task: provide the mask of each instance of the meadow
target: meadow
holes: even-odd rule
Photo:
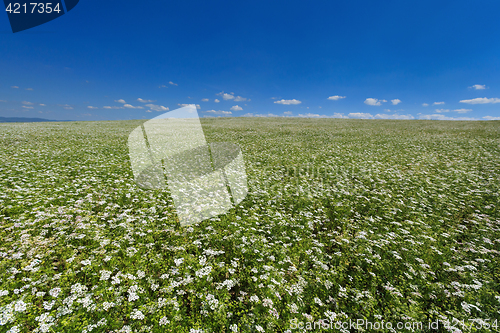
[[[500,121],[478,122],[268,118],[206,118],[201,120],[208,142],[230,142],[238,144],[244,153],[249,191],[247,197],[227,214],[181,228],[168,190],[144,190],[135,185],[128,157],[127,139],[130,132],[144,121],[0,124],[0,332],[186,332],[190,333],[251,332],[496,332],[500,323]]]

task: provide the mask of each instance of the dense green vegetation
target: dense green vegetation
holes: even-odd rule
[[[267,118],[216,118],[201,120],[208,142],[227,141],[240,145],[245,157],[249,188],[248,197],[226,215],[181,228],[167,190],[142,190],[135,185],[128,158],[127,137],[142,121],[0,124],[0,332],[302,332],[324,318],[339,323],[363,319],[367,322],[425,323],[413,331],[429,331],[428,322],[438,322],[438,332],[498,331],[500,316],[500,122],[469,122]],[[354,332],[375,331],[363,325],[330,331]]]

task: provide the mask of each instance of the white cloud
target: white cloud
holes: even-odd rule
[[[7,102],[4,100],[0,100],[0,102]]]
[[[279,117],[278,115],[270,113],[266,114],[258,114],[248,113],[242,116],[243,117]]]
[[[397,105],[397,104],[401,103],[401,100],[397,99],[395,99],[391,100],[391,101],[393,105]]]
[[[44,104],[38,104],[41,106],[47,106]]]
[[[350,118],[368,119],[372,119],[374,118],[371,114],[367,113],[349,113],[348,116]]]
[[[326,99],[330,100],[334,100],[335,101],[346,98],[346,96],[342,96],[336,95],[335,96],[331,96]]]
[[[32,109],[35,107],[30,106],[26,106],[24,105],[21,107],[28,109]]]
[[[206,111],[204,112],[216,114],[229,115],[233,113],[229,111],[225,111],[219,110],[220,111],[212,110],[208,110],[210,111]]]
[[[123,108],[124,106],[124,108],[135,109],[143,109],[143,107],[141,106],[135,106],[128,104],[124,104]]]
[[[33,88],[26,88],[25,90],[29,91],[33,91]]]
[[[137,101],[144,103],[151,103],[155,101],[153,100],[145,100],[141,98],[138,98]]]
[[[179,85],[171,81],[169,81],[170,86],[171,85],[177,86]]]
[[[85,116],[92,116],[92,114],[86,113],[81,115]]]
[[[443,105],[446,103],[444,102],[434,102],[433,105]]]
[[[221,95],[224,100],[230,100],[235,98],[234,95],[229,94],[225,93],[221,93],[223,94]]]
[[[18,89],[19,89],[19,86],[11,86],[11,88]]]
[[[481,85],[478,84],[474,85],[468,88],[478,90],[482,90],[486,89],[486,86],[485,85]]]
[[[65,108],[64,106],[64,109],[69,110],[75,109],[74,108],[70,106],[66,106]]]
[[[214,101],[215,103],[219,103],[221,101],[219,99],[215,99]]]
[[[203,102],[207,102],[210,100],[207,98],[203,98],[202,100]]]
[[[120,100],[115,100],[115,102],[119,103],[126,104],[126,101],[122,99],[118,99]]]
[[[104,109],[123,109],[123,107],[113,106],[103,106]]]
[[[150,104],[146,104],[146,107],[150,108],[152,110],[160,112],[163,111],[168,111],[169,109],[170,108],[159,105]]]
[[[303,103],[300,101],[295,99],[289,100],[281,99],[283,100],[273,102],[277,104],[288,105],[297,105]]]
[[[27,105],[34,105],[34,103],[26,101],[23,101],[22,104]]]
[[[290,111],[287,111],[282,114],[289,116],[293,115],[294,114]]]
[[[426,103],[424,103],[423,102],[422,106],[426,107],[430,105]]]
[[[464,113],[469,112],[474,110],[470,109],[465,109],[461,108],[463,109],[456,109],[452,111],[460,113]]]
[[[242,101],[246,101],[247,99],[248,98],[244,98],[240,96],[236,96],[234,100],[235,101],[237,102]]]
[[[364,102],[365,104],[373,106],[379,106],[384,102],[388,102],[385,100],[380,100],[372,98],[367,98]]]
[[[98,109],[98,107],[91,106],[87,106],[88,109]]]
[[[483,119],[490,120],[500,120],[500,117],[484,116]]]
[[[485,98],[478,98],[467,100],[461,100],[460,103],[475,104],[491,104],[500,103],[500,99],[498,98],[487,98],[483,97]]]
[[[463,117],[448,117],[442,114],[432,114],[430,115],[421,115],[420,114],[419,119],[428,120],[479,120],[475,118]]]
[[[230,110],[235,111],[242,111],[243,109],[243,108],[237,105],[234,106],[230,108],[232,109]]]
[[[193,104],[178,104],[179,106],[184,107],[191,105]],[[197,109],[200,109],[201,108],[199,104],[197,104],[195,105]]]
[[[374,118],[379,119],[390,119],[405,120],[409,120],[416,119],[410,114],[406,115],[390,114],[392,115],[384,114],[376,114],[374,117]]]
[[[445,113],[451,111],[448,109],[436,109],[435,111],[438,113]]]
[[[167,86],[165,85],[160,85],[159,88],[167,88]]]
[[[304,114],[299,114],[298,117],[307,118],[315,118],[322,117],[318,114],[308,113]]]

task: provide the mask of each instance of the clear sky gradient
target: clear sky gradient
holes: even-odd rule
[[[60,120],[107,120],[152,118],[167,110],[173,110],[184,104],[198,104],[200,116],[294,116],[408,119],[500,119],[500,0],[455,1],[289,1],[169,1],[153,0],[131,1],[81,1],[70,13],[43,25],[14,35],[11,31],[6,13],[0,14],[0,117],[36,117]]]

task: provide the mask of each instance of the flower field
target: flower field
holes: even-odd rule
[[[168,190],[144,190],[136,187],[128,157],[127,137],[142,121],[0,124],[0,326],[0,332],[216,332],[372,332],[494,332],[500,330],[500,122],[409,121],[271,118],[209,118],[201,120],[208,142],[231,142],[240,145],[244,156],[250,194],[228,214],[181,228]],[[424,323],[422,327],[395,327],[399,323]],[[365,322],[357,327],[333,324],[350,321]],[[393,324],[377,329],[366,325],[383,322]]]

